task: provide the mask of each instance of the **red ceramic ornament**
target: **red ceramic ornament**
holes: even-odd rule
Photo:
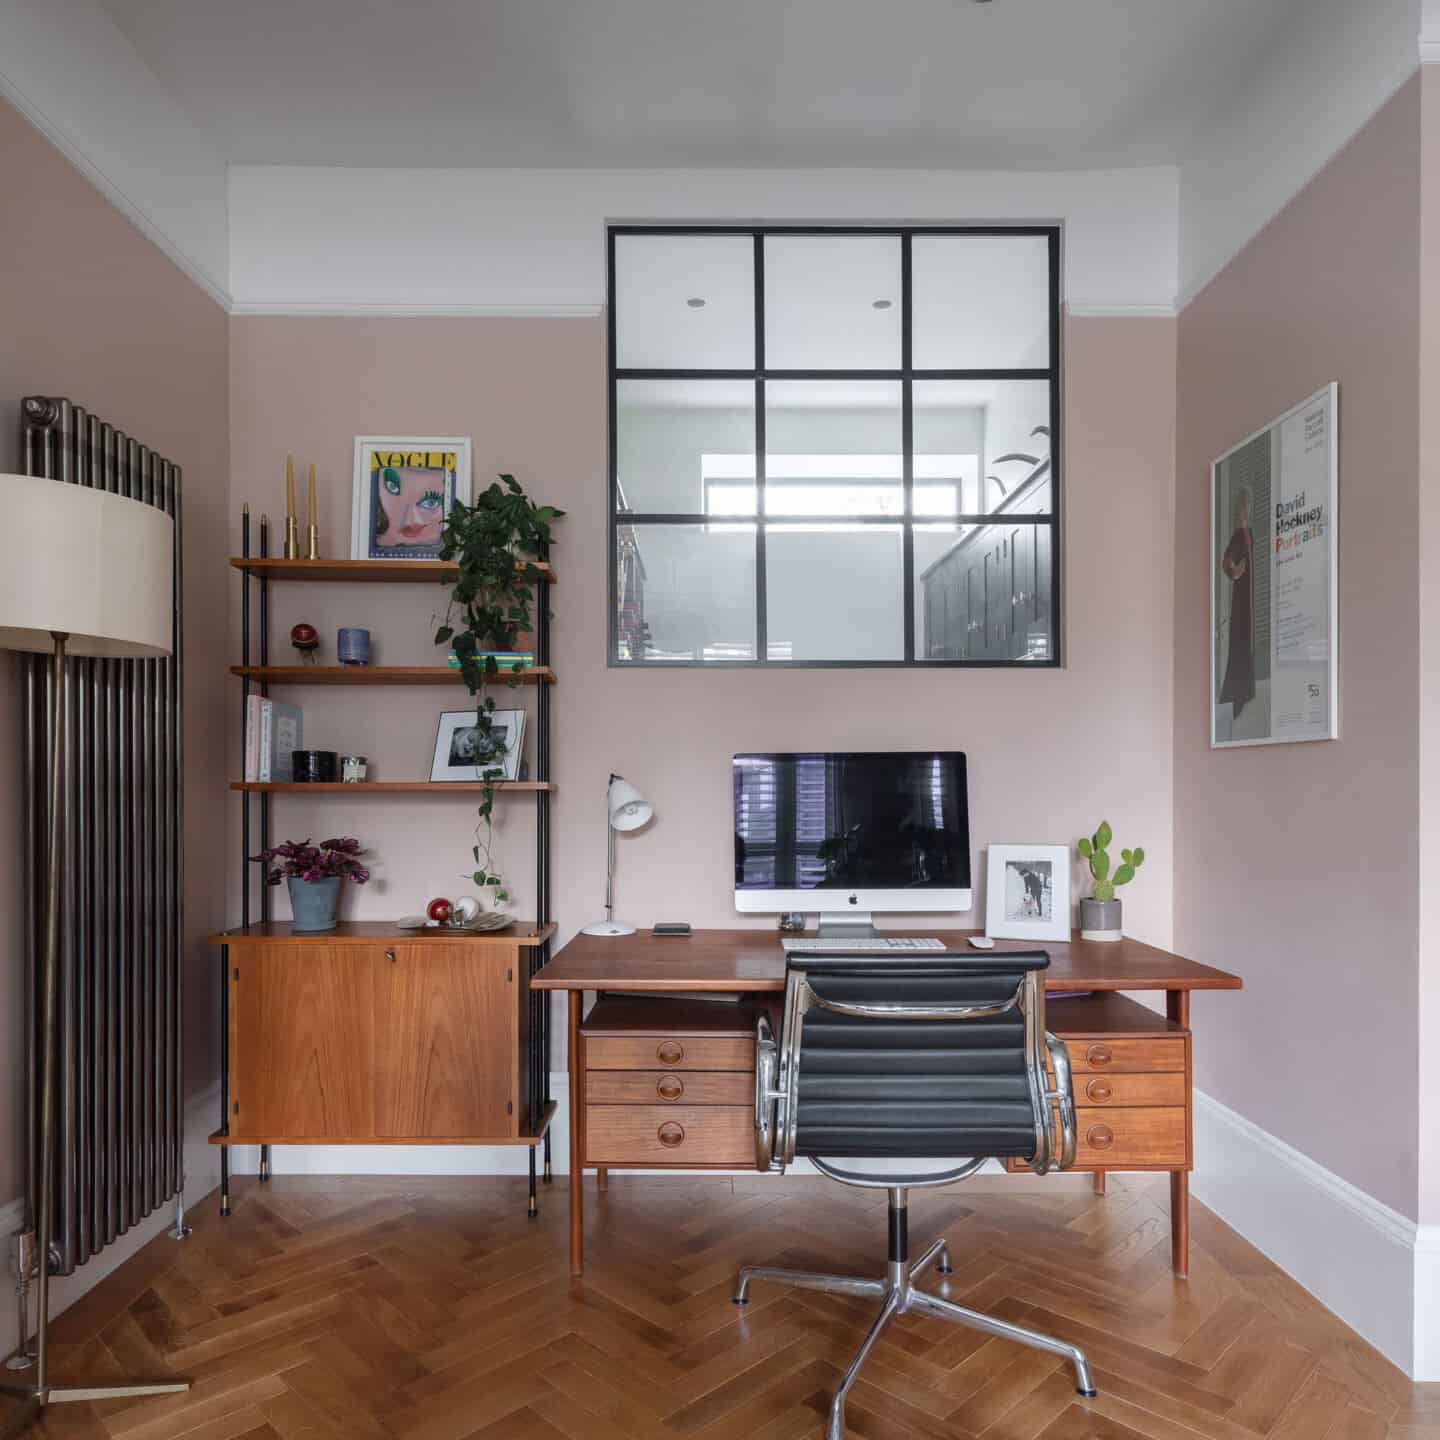
[[[449,921],[452,910],[452,903],[448,898],[438,897],[429,902],[426,913],[429,919],[443,925]]]

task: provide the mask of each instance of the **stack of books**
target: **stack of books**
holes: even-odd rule
[[[274,701],[253,693],[247,698],[245,733],[245,782],[294,782],[293,752],[302,747],[303,725],[302,712],[298,706]]]

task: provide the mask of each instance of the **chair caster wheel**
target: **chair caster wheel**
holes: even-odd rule
[[[736,1296],[738,1297],[732,1297],[732,1304],[743,1307],[750,1303],[748,1298],[743,1298]]]
[[[1085,1390],[1077,1388],[1077,1393],[1085,1398],[1098,1398],[1098,1390]]]
[[[937,1267],[937,1273],[943,1276],[949,1276],[953,1271],[953,1266],[946,1264]]]

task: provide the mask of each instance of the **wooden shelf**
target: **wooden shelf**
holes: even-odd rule
[[[463,682],[459,668],[446,665],[432,666],[345,666],[295,665],[291,666],[230,666],[230,674],[266,684],[292,685],[448,686]],[[549,667],[527,667],[518,673],[502,665],[494,683],[503,684],[512,680],[523,684],[556,683],[556,673]]]
[[[208,936],[208,944],[228,946],[267,945],[278,940],[303,945],[333,945],[337,943],[440,944],[468,947],[507,947],[536,948],[553,938],[558,928],[554,921],[541,925],[532,920],[518,919],[503,929],[473,934],[454,931],[441,927],[402,930],[392,923],[380,921],[339,921],[327,931],[295,931],[292,922],[277,920],[257,922]]]
[[[456,565],[438,560],[400,560],[388,561],[325,559],[314,560],[273,557],[230,557],[231,566],[260,578],[289,581],[416,583],[453,581],[458,572]],[[551,584],[556,583],[557,575],[551,563],[533,562]]]
[[[312,1137],[278,1136],[234,1136],[222,1131],[213,1132],[209,1137],[209,1144],[217,1146],[292,1145],[469,1145],[534,1147],[541,1143],[553,1120],[558,1102],[550,1101],[543,1108],[539,1124],[535,1132],[514,1136],[488,1137],[455,1136],[383,1137],[374,1135],[349,1137],[322,1136]]]
[[[485,789],[484,781],[446,782],[404,781],[358,782],[232,782],[229,787],[233,791],[269,793],[292,792],[345,793],[467,794],[480,793]],[[557,787],[553,782],[523,781],[496,781],[493,788],[498,792],[554,792]]]

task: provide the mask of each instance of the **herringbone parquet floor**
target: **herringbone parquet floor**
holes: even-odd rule
[[[160,1238],[60,1319],[56,1378],[190,1376],[196,1384],[188,1396],[55,1409],[37,1434],[73,1440],[352,1440],[791,1440],[822,1435],[827,1398],[871,1318],[867,1305],[757,1285],[744,1313],[729,1303],[740,1260],[879,1274],[884,1260],[884,1198],[818,1180],[613,1177],[608,1196],[587,1195],[589,1266],[582,1282],[568,1279],[564,1182],[544,1192],[542,1220],[526,1222],[520,1181],[277,1178],[268,1188],[242,1181],[233,1220],[220,1222],[211,1197],[184,1246]],[[1070,1338],[1088,1348],[1101,1396],[1082,1401],[1059,1360],[922,1318],[905,1317],[879,1346],[849,1402],[850,1434],[877,1440],[1440,1440],[1440,1387],[1417,1387],[1200,1206],[1194,1206],[1192,1279],[1170,1277],[1164,1179],[1114,1178],[1104,1199],[1081,1177],[989,1179],[912,1198],[911,1229],[916,1250],[943,1229],[956,1264],[941,1293]]]

